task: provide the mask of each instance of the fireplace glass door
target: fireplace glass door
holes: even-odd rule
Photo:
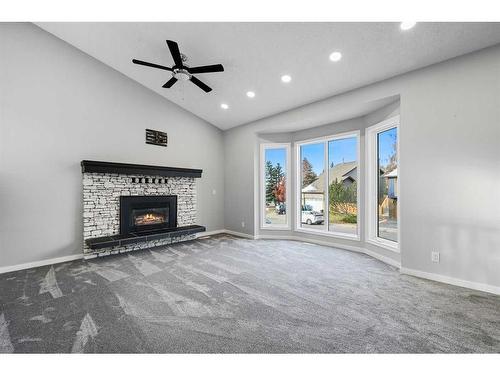
[[[122,196],[120,199],[120,234],[126,234],[169,228],[177,227],[177,196]]]
[[[131,222],[130,224],[136,227],[139,227],[147,225],[155,225],[168,223],[169,207],[163,207],[161,208],[152,208],[132,209],[132,213],[130,216]]]

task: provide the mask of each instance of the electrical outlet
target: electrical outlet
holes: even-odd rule
[[[246,227],[245,226],[245,221],[242,221],[241,224],[242,228]]]
[[[439,263],[440,261],[440,253],[438,252],[431,252],[431,261],[435,263]]]

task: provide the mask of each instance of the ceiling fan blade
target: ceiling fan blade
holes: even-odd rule
[[[177,78],[173,77],[170,80],[165,83],[162,87],[165,88],[169,88],[173,86],[177,81]]]
[[[134,59],[131,61],[135,64],[142,65],[155,68],[171,71],[172,71],[172,68],[156,64],[143,61],[135,59]]]
[[[195,77],[193,76],[192,75],[190,81],[199,87],[207,93],[211,91],[212,89],[204,83]]]
[[[177,67],[182,67],[183,65],[182,58],[179,49],[178,45],[176,42],[169,40],[166,41],[172,56]]]
[[[217,64],[215,65],[209,65],[205,66],[193,67],[188,68],[188,71],[193,74],[202,73],[203,73],[221,72],[225,70],[221,64]]]

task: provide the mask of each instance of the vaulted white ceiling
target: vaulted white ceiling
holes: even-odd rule
[[[39,26],[221,129],[227,129],[381,80],[489,46],[500,43],[500,23],[418,23],[412,30],[402,31],[397,23],[38,23]],[[182,53],[187,55],[191,66],[221,63],[226,70],[221,73],[199,74],[198,78],[214,89],[207,94],[190,82],[177,82],[170,90],[161,87],[170,77],[170,72],[131,64],[134,58],[172,67],[173,61],[166,44],[165,39],[177,41]],[[339,50],[343,56],[337,64],[329,60],[329,53]],[[287,73],[293,78],[289,84],[283,83],[279,77]],[[249,99],[245,93],[250,90],[255,92],[255,98]],[[221,110],[220,103],[228,103],[229,109]]]

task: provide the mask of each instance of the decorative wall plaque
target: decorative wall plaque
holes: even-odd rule
[[[146,129],[146,138],[145,143],[148,144],[160,146],[167,147],[168,139],[167,133],[156,130],[148,129]]]

